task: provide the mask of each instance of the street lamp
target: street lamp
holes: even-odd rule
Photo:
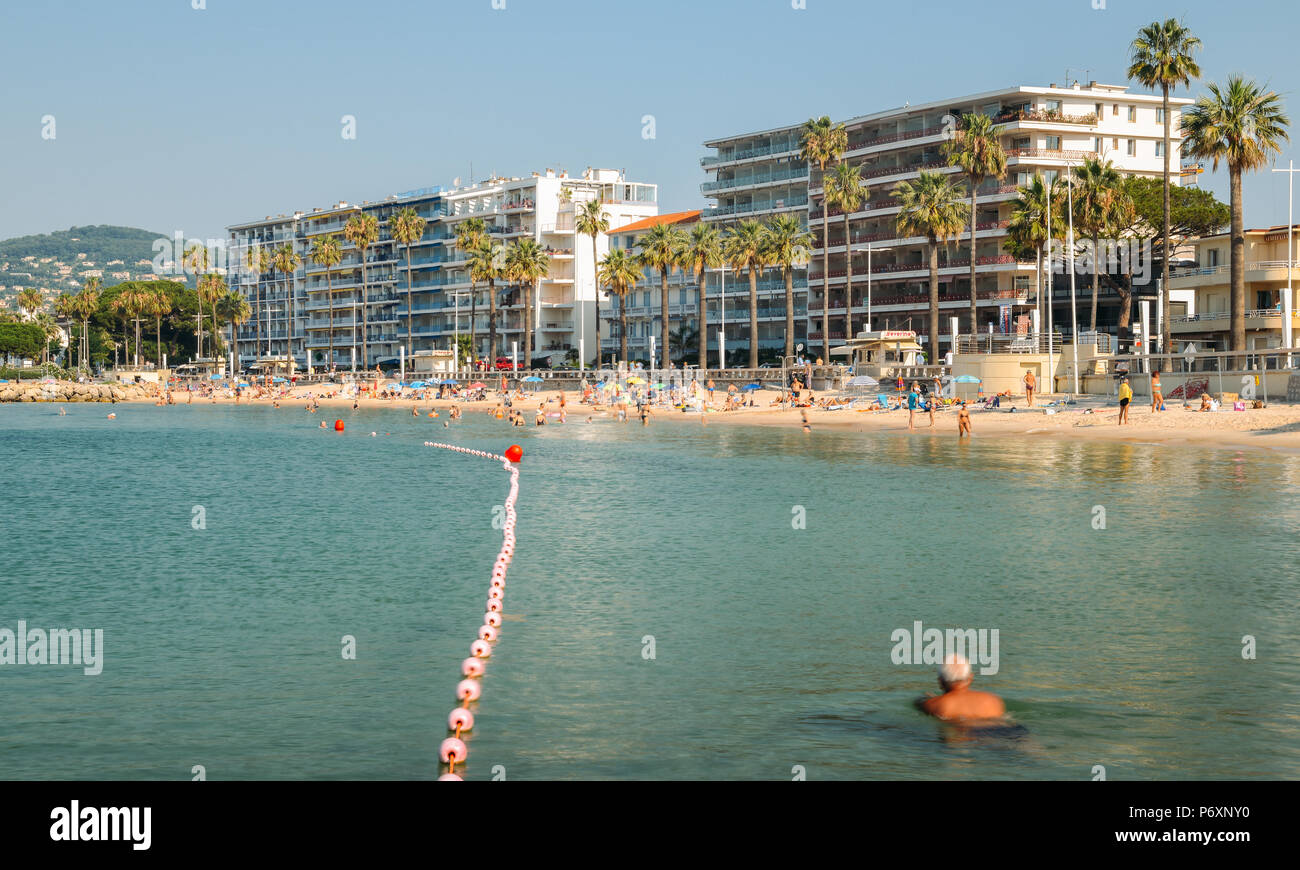
[[[1287,285],[1282,291],[1282,345],[1288,349],[1293,345],[1292,324],[1293,289],[1292,276],[1295,263],[1293,249],[1294,222],[1293,213],[1293,204],[1294,174],[1298,171],[1291,159],[1287,169],[1273,169],[1272,172],[1285,172],[1288,176],[1288,266]],[[1289,369],[1293,363],[1289,352],[1285,358],[1285,364]]]

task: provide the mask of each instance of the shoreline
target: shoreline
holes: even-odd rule
[[[1076,405],[1054,408],[1055,414],[1045,414],[1042,405],[1028,410],[1023,397],[1015,397],[998,409],[971,408],[973,438],[1052,437],[1099,441],[1267,450],[1300,454],[1300,405],[1273,403],[1261,410],[1200,412],[1166,402],[1167,410],[1155,414],[1142,404],[1130,409],[1131,423],[1122,427],[1116,423],[1116,405],[1086,397]],[[812,433],[822,430],[849,433],[880,433],[900,436],[957,439],[956,412],[950,408],[935,413],[935,428],[930,429],[928,413],[917,411],[915,430],[908,432],[906,410],[881,411],[805,409]],[[730,411],[708,410],[703,424],[697,414],[655,407],[649,424],[752,426],[802,428],[800,410],[771,406],[778,393],[767,389],[753,392],[755,407]],[[379,399],[364,397],[357,401],[360,410],[390,409],[409,414],[411,407],[440,412],[457,405],[467,414],[486,414],[499,403],[495,397],[475,403],[450,399]],[[273,407],[274,401],[287,410],[308,407],[310,389],[301,387],[284,396],[239,400],[223,395],[195,398],[189,404]],[[551,413],[558,409],[558,390],[525,394],[525,399],[514,398],[514,407],[523,409],[530,426],[538,403]],[[614,417],[614,408],[607,404],[595,408],[577,403],[577,392],[565,392],[569,423],[581,422],[588,416]],[[351,410],[354,400],[347,397],[316,398],[321,409]],[[157,404],[156,396],[118,398],[118,404]],[[73,404],[64,399],[42,399],[21,404]],[[639,426],[634,407],[629,406],[628,426]],[[185,405],[188,393],[173,393],[176,405]],[[718,392],[718,404],[725,394]]]

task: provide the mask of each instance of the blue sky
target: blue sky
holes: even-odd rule
[[[794,123],[816,113],[839,118],[1009,85],[1062,82],[1067,74],[1121,84],[1135,28],[1158,18],[1181,17],[1206,43],[1199,58],[1207,81],[1242,72],[1282,92],[1300,140],[1300,109],[1289,3],[1104,0],[1004,0],[922,3],[810,0],[799,10],[788,0],[507,0],[500,10],[489,0],[373,0],[361,4],[326,0],[204,0],[147,0],[9,3],[0,10],[0,75],[6,94],[0,110],[0,238],[94,223],[123,224],[194,237],[218,237],[229,223],[345,199],[357,201],[430,185],[496,173],[518,175],[551,167],[577,172],[589,165],[626,169],[631,178],[659,183],[661,210],[700,207],[702,142],[709,137]],[[1287,202],[1283,176],[1262,172],[1248,178],[1245,189],[1247,225],[1285,222]],[[1225,174],[1201,182],[1227,200]],[[356,140],[341,137],[343,115],[356,117]],[[641,118],[656,118],[656,139],[643,140]],[[42,117],[54,115],[56,139],[42,139]]]

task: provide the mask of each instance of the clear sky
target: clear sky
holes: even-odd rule
[[[85,224],[112,223],[195,237],[222,237],[228,223],[451,182],[490,174],[521,175],[551,167],[580,173],[587,165],[625,169],[632,179],[659,183],[661,211],[701,207],[699,158],[706,138],[799,122],[816,113],[839,118],[1011,85],[1061,83],[1067,76],[1123,84],[1128,45],[1140,24],[1180,16],[1202,39],[1203,82],[1242,72],[1283,93],[1300,141],[1293,3],[1282,0],[1143,2],[1136,0],[966,0],[923,3],[834,0],[785,0],[504,0],[504,10],[490,0],[119,0],[5,0],[0,11],[0,193],[0,238]],[[1285,222],[1287,203],[1284,176],[1261,172],[1246,179],[1247,226]],[[1225,173],[1201,182],[1227,200]],[[342,138],[344,114],[356,118],[356,139]],[[641,138],[644,115],[655,116],[656,138]],[[51,116],[56,138],[41,138]],[[1300,155],[1288,147],[1279,164]]]

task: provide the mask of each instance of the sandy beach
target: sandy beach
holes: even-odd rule
[[[1201,412],[1178,402],[1166,402],[1166,411],[1155,413],[1138,398],[1130,412],[1130,422],[1120,427],[1116,403],[1086,396],[1074,405],[1043,406],[1041,396],[1031,410],[1022,396],[1003,400],[1000,408],[971,407],[972,437],[1041,436],[1098,440],[1300,451],[1300,405],[1274,403],[1260,409]],[[933,429],[927,413],[917,411],[912,432],[908,431],[908,411],[824,410],[816,407],[805,409],[811,431],[878,432],[908,437],[957,438],[957,411],[951,408],[935,412]],[[715,408],[702,415],[664,407],[654,408],[649,426],[668,425],[751,425],[802,428],[801,410],[774,405],[779,395],[773,390],[754,391],[753,406],[730,411],[721,410],[725,395],[719,390]],[[491,414],[499,404],[495,396],[485,401],[467,402],[452,399],[372,398],[364,396],[355,403],[365,409],[389,408],[408,416],[413,408],[423,417],[432,412],[444,421],[451,406],[460,406],[465,414]],[[586,418],[616,420],[618,411],[606,403],[595,407],[580,404],[577,392],[564,392],[568,425],[586,422]],[[551,415],[559,411],[559,390],[531,392],[512,400],[532,427],[539,404]],[[270,406],[276,403],[286,411],[307,409],[313,388],[301,385],[280,398],[241,399],[237,404]],[[355,401],[350,397],[316,397],[321,413],[350,411]],[[222,395],[193,399],[194,404],[235,404],[235,399]],[[631,406],[626,425],[640,425]],[[174,393],[176,404],[185,404],[187,393]],[[562,425],[557,418],[548,417],[549,425]]]

